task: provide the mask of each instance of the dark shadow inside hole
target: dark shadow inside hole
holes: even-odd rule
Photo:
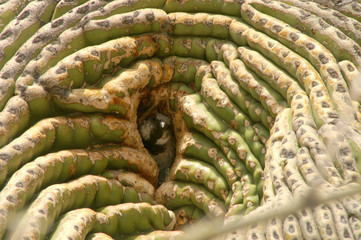
[[[159,168],[158,185],[159,186],[166,180],[175,158],[176,146],[176,142],[175,137],[173,131],[173,127],[172,120],[166,112],[166,101],[161,101],[155,106],[151,103],[146,101],[142,101],[138,108],[138,129],[142,137],[143,143],[145,147],[153,157],[157,163]]]

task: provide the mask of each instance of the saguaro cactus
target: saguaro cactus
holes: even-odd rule
[[[361,179],[361,5],[358,1],[234,0],[34,0],[0,0],[0,239],[172,239],[183,236],[183,228],[204,219],[221,218],[226,225],[234,220],[258,217],[303,198],[316,189],[322,195],[329,195],[359,186]],[[228,233],[218,239],[358,239],[361,235],[361,194],[316,204]],[[160,137],[148,140],[154,142],[152,152],[145,148],[138,127],[157,112],[167,116],[172,123],[158,128]],[[175,159],[154,160],[150,153],[166,150],[164,139],[174,139]]]

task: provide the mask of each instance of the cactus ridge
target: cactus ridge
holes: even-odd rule
[[[184,227],[205,219],[222,218],[225,226],[241,215],[245,219],[263,215],[307,196],[316,189],[322,196],[359,186],[361,166],[361,4],[356,1],[234,0],[35,0],[0,0],[0,239],[173,239],[184,235]],[[361,198],[358,194],[300,209],[288,215],[279,217],[219,236],[219,239],[357,239],[361,236]],[[166,173],[144,145],[138,128],[143,120],[156,113],[162,113],[171,120],[170,134],[174,135],[175,158]],[[158,182],[159,175],[166,175],[165,182]],[[161,139],[153,139],[160,146]]]

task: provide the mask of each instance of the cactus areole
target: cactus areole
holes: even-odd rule
[[[359,186],[361,178],[361,5],[359,1],[287,0],[0,0],[0,239],[22,240],[47,239],[171,239],[184,236],[184,228],[205,219],[222,218],[222,227],[237,219],[265,215],[274,209],[285,208],[315,190],[321,196],[327,196]],[[213,239],[361,239],[361,195],[356,194],[313,205],[218,236]]]

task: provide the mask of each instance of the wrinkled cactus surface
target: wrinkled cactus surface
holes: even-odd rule
[[[0,0],[0,239],[22,240],[45,239],[173,239],[184,236],[184,228],[205,219],[222,218],[226,224],[236,219],[262,215],[275,209],[286,207],[313,191],[325,196],[360,186],[361,176],[361,1],[350,0],[124,0]],[[356,194],[300,209],[286,216],[281,216],[219,236],[214,239],[361,239],[361,195]],[[157,120],[158,115],[159,128],[149,133],[143,123]]]

